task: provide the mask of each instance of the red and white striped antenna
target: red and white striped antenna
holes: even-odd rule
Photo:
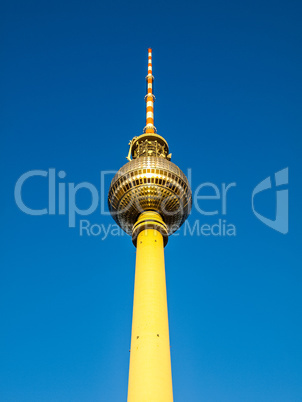
[[[154,105],[155,97],[153,93],[153,82],[154,78],[152,74],[152,49],[148,47],[148,75],[146,76],[147,84],[147,93],[145,97],[146,105],[146,125],[144,129],[145,134],[146,133],[156,133],[156,129],[154,125]]]
[[[152,49],[148,47],[148,73],[146,77],[147,85],[147,93],[145,97],[146,105],[146,126],[144,127],[143,134],[135,137],[129,142],[129,151],[126,159],[130,161],[137,158],[142,156],[149,157],[155,156],[158,157],[162,157],[170,161],[172,155],[169,151],[168,143],[163,137],[157,134],[156,128],[154,125],[154,105],[155,97],[153,93],[153,82],[154,78],[152,74]]]

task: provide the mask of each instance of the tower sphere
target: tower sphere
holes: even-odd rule
[[[143,135],[135,138],[131,153],[136,157],[124,165],[116,174],[111,183],[108,198],[109,209],[116,223],[127,233],[131,235],[135,223],[142,212],[149,211],[156,211],[161,215],[167,227],[168,235],[174,233],[184,222],[190,213],[191,205],[191,190],[187,179],[184,173],[173,163],[167,159],[168,148],[165,140],[160,142],[162,137],[156,134]]]

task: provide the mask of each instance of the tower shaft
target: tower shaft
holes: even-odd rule
[[[157,221],[163,223],[162,219],[157,212],[148,212],[141,215],[149,216],[139,218],[146,229],[141,230],[137,237],[137,246],[133,314],[130,359],[128,394],[128,402],[173,402],[171,366],[169,335],[164,255],[164,239],[159,229],[148,228],[148,222]]]

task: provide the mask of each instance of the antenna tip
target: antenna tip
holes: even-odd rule
[[[152,48],[148,48],[148,52],[152,52]]]

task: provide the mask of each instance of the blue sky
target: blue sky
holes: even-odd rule
[[[30,216],[19,210],[14,199],[14,187],[21,174],[34,169],[65,171],[67,176],[60,183],[91,182],[106,199],[109,181],[100,189],[100,171],[119,169],[125,162],[130,138],[142,133],[145,122],[145,78],[147,71],[147,48],[152,46],[155,83],[155,123],[159,134],[167,139],[175,162],[185,173],[192,168],[192,191],[202,183],[237,183],[228,193],[226,216],[221,215],[220,200],[199,201],[205,210],[219,210],[217,215],[203,216],[194,207],[188,222],[213,225],[220,219],[236,226],[236,236],[187,236],[182,230],[170,239],[165,251],[174,397],[176,402],[302,401],[301,251],[301,66],[301,5],[298,1],[198,2],[83,2],[18,2],[13,0],[1,2],[1,158],[2,186],[0,310],[1,314],[0,357],[0,400],[5,402],[126,401],[134,278],[135,250],[129,236],[80,236],[79,221],[84,218],[95,224],[107,226],[114,223],[111,217],[101,215],[99,208],[87,217],[77,217],[76,228],[68,228],[68,216],[56,215]],[[267,177],[289,167],[289,233],[284,235],[263,224],[252,212],[251,195],[255,186]],[[47,208],[47,178],[37,176],[24,184],[23,199],[32,208]],[[258,195],[254,205],[258,212],[271,219],[275,218],[276,192],[274,188]],[[79,192],[78,205],[86,209],[92,200],[89,191]]]

